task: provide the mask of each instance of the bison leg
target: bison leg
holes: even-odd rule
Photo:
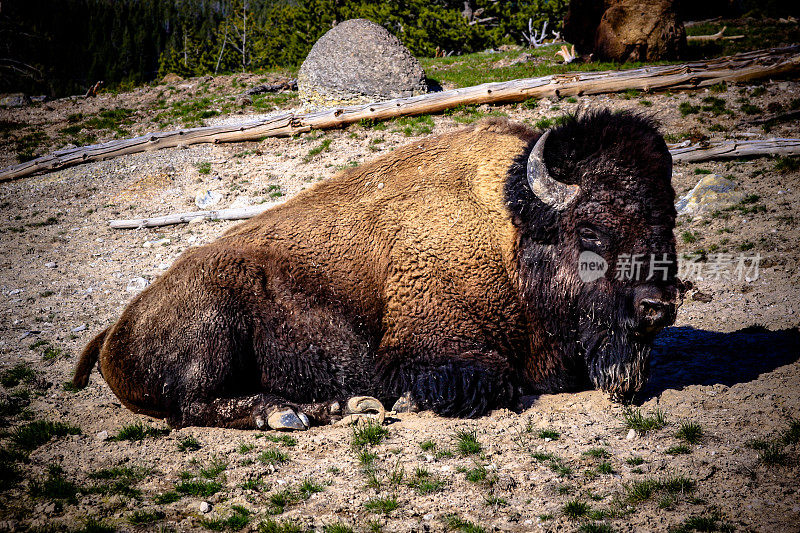
[[[490,369],[473,360],[454,360],[419,370],[414,378],[411,392],[414,399],[423,407],[445,416],[474,418],[482,415],[492,408],[513,405],[516,391],[507,373]]]

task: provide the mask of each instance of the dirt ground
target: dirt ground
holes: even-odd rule
[[[156,279],[185,249],[211,241],[236,222],[209,221],[151,229],[113,230],[107,224],[112,219],[146,217],[195,210],[195,196],[211,190],[221,194],[220,208],[281,201],[351,165],[360,164],[425,135],[442,133],[488,114],[502,114],[531,123],[587,108],[634,109],[657,117],[668,139],[800,137],[798,122],[777,123],[770,132],[745,122],[770,110],[788,109],[800,102],[800,81],[774,82],[684,93],[607,95],[507,106],[470,108],[443,115],[251,143],[205,145],[126,156],[0,184],[0,363],[6,376],[13,366],[25,362],[38,376],[3,388],[3,490],[0,494],[0,530],[220,530],[304,531],[506,531],[650,531],[685,530],[800,531],[800,460],[796,419],[800,418],[799,263],[800,171],[794,161],[769,158],[675,165],[674,187],[681,196],[709,171],[730,178],[748,198],[745,203],[700,218],[679,217],[679,251],[709,264],[717,253],[761,255],[757,280],[695,279],[674,325],[659,336],[652,360],[652,378],[637,400],[643,414],[662,412],[668,425],[648,432],[631,434],[624,420],[624,408],[595,391],[529,397],[522,412],[499,410],[477,420],[447,420],[427,412],[391,417],[384,441],[367,447],[373,459],[352,446],[353,429],[321,426],[276,443],[277,432],[189,428],[122,441],[103,439],[136,422],[162,429],[163,422],[132,414],[122,406],[95,371],[88,388],[75,392],[66,387],[79,352],[92,336],[115,320],[134,293],[128,290],[132,278]],[[158,93],[191,96],[202,83],[217,91],[233,85],[228,76],[211,81],[187,80],[170,87],[148,87],[92,100],[58,100],[26,108],[0,110],[3,124],[15,124],[0,144],[0,166],[15,163],[15,138],[34,127],[55,138],[73,114],[91,116],[101,108],[134,108],[131,134],[155,128]],[[56,437],[30,450],[27,458],[9,459],[19,427],[37,420],[59,421],[80,428],[81,433]],[[475,432],[481,451],[464,455],[458,449],[458,431]],[[233,106],[205,122],[237,121],[258,110]],[[675,435],[686,421],[701,425],[703,437],[691,444]],[[113,137],[112,131],[96,131],[98,141]],[[8,406],[30,402],[18,413]]]

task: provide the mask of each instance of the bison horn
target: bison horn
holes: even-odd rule
[[[548,170],[544,161],[544,146],[551,131],[547,130],[539,139],[530,154],[527,166],[527,176],[530,189],[541,201],[559,211],[565,209],[575,198],[580,190],[578,185],[570,185],[562,183],[550,177]]]

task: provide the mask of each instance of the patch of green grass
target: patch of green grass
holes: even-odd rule
[[[789,426],[784,433],[782,437],[783,442],[788,445],[797,444],[800,440],[800,420],[793,419],[789,421]]]
[[[240,484],[240,487],[245,490],[251,490],[257,492],[261,492],[265,485],[263,481],[259,477],[255,476],[249,476],[245,481]]]
[[[217,110],[211,109],[212,101],[207,97],[194,100],[173,103],[169,111],[160,114],[155,118],[159,120],[168,119],[180,119],[184,126],[190,127],[202,125],[204,119],[212,117],[220,114]]]
[[[107,524],[101,520],[98,520],[92,517],[93,518],[87,518],[82,527],[76,530],[73,530],[72,533],[113,533],[116,531],[115,528]]]
[[[81,389],[80,389],[74,385],[71,381],[64,381],[62,384],[62,388],[65,392],[74,393],[80,392]]]
[[[431,115],[420,115],[416,116],[402,117],[396,120],[396,124],[400,127],[400,131],[406,136],[414,136],[425,135],[431,133],[435,125]]]
[[[140,422],[137,422],[132,424],[126,425],[119,429],[116,435],[108,440],[117,441],[137,441],[142,440],[147,437],[157,438],[169,434],[170,430],[166,428],[155,428],[144,424]]]
[[[557,117],[551,118],[543,118],[536,121],[533,125],[534,129],[543,130],[556,126],[562,125],[566,123],[569,119],[569,115],[562,115]]]
[[[635,481],[630,484],[626,485],[626,498],[631,503],[639,503],[647,500],[658,493],[666,493],[672,495],[683,494],[687,494],[691,492],[695,489],[696,483],[692,480],[684,476],[673,476],[658,480],[651,478]]]
[[[507,500],[501,497],[495,496],[494,494],[490,494],[485,497],[484,502],[485,506],[502,507],[506,507],[510,505]]]
[[[482,447],[477,438],[477,432],[474,430],[457,430],[455,434],[456,444],[456,448],[462,456],[479,453],[481,451]]]
[[[536,461],[541,462],[553,461],[560,460],[556,456],[550,453],[542,452],[533,452],[531,455]]]
[[[290,461],[288,455],[284,452],[276,448],[272,448],[264,451],[257,457],[259,461],[265,464],[269,464],[276,465]]]
[[[316,156],[324,151],[330,150],[330,146],[332,142],[332,139],[323,139],[321,143],[315,147],[311,149],[308,153],[304,158],[304,162],[308,163]]]
[[[669,448],[664,453],[671,455],[676,455],[691,454],[692,451],[690,447],[686,445],[677,445]]]
[[[210,174],[211,170],[211,163],[209,162],[201,162],[196,165],[199,174],[206,175]]]
[[[314,481],[310,478],[305,478],[297,488],[297,491],[303,499],[308,499],[311,495],[315,493],[319,493],[324,491],[324,486]]]
[[[558,440],[560,436],[560,433],[554,430],[550,429],[544,429],[538,432],[538,437],[542,439]]]
[[[740,106],[741,111],[748,115],[757,115],[763,113],[763,110],[759,107],[750,103],[745,103]]]
[[[647,415],[644,414],[640,408],[627,407],[623,413],[623,418],[626,428],[633,429],[638,433],[642,434],[663,428],[668,424],[665,412],[656,408]]]
[[[132,486],[146,477],[150,471],[149,469],[140,467],[122,466],[116,466],[91,472],[87,477],[98,482],[90,488],[90,492],[106,495],[117,494],[132,497],[136,497],[142,492]]]
[[[766,440],[756,439],[748,442],[747,446],[752,448],[758,451],[758,461],[766,465],[782,465],[787,463],[788,456],[783,447],[783,441],[779,439]]]
[[[258,533],[307,533],[308,530],[290,521],[284,521],[278,522],[272,519],[269,519],[261,522],[258,526]]]
[[[223,472],[227,469],[228,463],[223,460],[218,458],[215,456],[211,458],[210,463],[206,466],[200,469],[199,473],[201,477],[208,479],[216,479]]]
[[[178,443],[177,446],[178,450],[182,452],[200,450],[201,446],[200,442],[193,436],[183,437]]]
[[[143,510],[137,510],[127,516],[127,522],[133,525],[144,525],[154,523],[166,517],[165,512],[158,510],[147,511]]]
[[[375,513],[381,513],[387,515],[398,508],[399,504],[397,500],[394,496],[388,496],[384,497],[377,497],[369,500],[364,504],[367,511]]]
[[[703,98],[703,103],[706,104],[702,108],[703,111],[709,112],[716,116],[724,114],[732,115],[734,113],[732,111],[726,108],[726,104],[725,100],[717,97],[711,96]]]
[[[297,441],[295,437],[288,435],[284,435],[276,436],[278,435],[265,434],[264,437],[268,440],[275,443],[281,444],[288,447],[293,447],[297,445]],[[269,187],[269,191],[280,190],[280,186],[270,185]],[[273,189],[274,186],[277,189]]]
[[[571,519],[576,519],[580,518],[584,516],[589,512],[591,508],[588,503],[575,499],[567,502],[562,508],[562,513],[567,517]]]
[[[17,155],[17,159],[20,163],[32,160],[37,157],[40,150],[44,145],[50,142],[50,138],[43,130],[35,130],[15,139]]]
[[[598,473],[603,474],[612,474],[614,471],[612,466],[610,462],[601,462],[597,467],[597,469]]]
[[[670,529],[670,533],[687,533],[695,531],[700,532],[713,532],[732,533],[737,529],[731,524],[724,522],[719,514],[715,514],[703,516],[691,516],[685,519],[682,524],[674,528]]]
[[[101,109],[96,116],[88,119],[83,123],[83,127],[89,129],[105,129],[114,131],[118,135],[126,135],[130,132],[122,126],[133,124],[133,120],[131,116],[135,112],[131,109],[121,108],[115,109]]]
[[[800,167],[800,157],[794,156],[777,157],[774,166],[774,170],[780,173],[785,173],[797,171]]]
[[[436,447],[436,443],[432,440],[429,439],[419,443],[420,447],[423,451],[433,451]]]
[[[639,104],[645,107],[651,107],[653,104],[653,102],[649,100],[645,99],[641,99],[640,101],[639,99]]]
[[[697,175],[703,175],[709,174],[713,173],[709,170],[707,169],[697,168],[695,169],[694,170],[694,174]]]
[[[242,442],[238,445],[237,450],[237,452],[242,455],[244,455],[255,449],[255,444]]]
[[[681,238],[682,242],[687,243],[696,243],[699,238],[697,233],[687,230],[686,230],[681,233]]]
[[[611,455],[606,449],[602,448],[594,448],[582,453],[583,455],[596,458],[607,458],[611,456]]]
[[[22,450],[31,451],[48,442],[55,437],[62,437],[68,435],[76,435],[81,433],[80,428],[60,422],[54,422],[43,420],[39,420],[16,428],[12,433],[10,437],[12,443]]]
[[[443,520],[448,529],[462,532],[463,533],[486,533],[486,531],[483,527],[460,517],[456,514],[448,514],[443,517]]]
[[[61,357],[64,353],[62,349],[57,347],[49,346],[43,351],[42,356],[45,361],[51,362]]]
[[[323,533],[354,533],[353,528],[345,524],[341,523],[333,523],[327,524],[323,527]]]
[[[698,114],[702,109],[698,106],[693,105],[687,101],[685,102],[681,102],[678,109],[682,117],[685,117],[692,114]]]
[[[690,444],[697,444],[701,442],[703,438],[703,430],[701,425],[697,423],[688,421],[681,422],[679,429],[674,436]]]
[[[238,531],[247,526],[251,519],[249,510],[242,506],[234,504],[231,508],[232,512],[228,517],[215,519],[201,519],[200,524],[208,529],[219,531],[227,530]]]
[[[156,495],[153,499],[155,503],[160,504],[167,504],[175,502],[181,499],[182,495],[175,491],[169,491]]]
[[[470,469],[465,470],[465,479],[470,482],[477,483],[485,481],[489,472],[486,469],[483,465],[477,464],[476,466]]]
[[[36,378],[36,371],[31,368],[28,364],[20,362],[16,364],[12,367],[3,371],[0,375],[0,384],[7,388],[11,388],[23,383],[32,383]]]
[[[360,464],[364,467],[371,467],[374,463],[377,458],[378,457],[376,453],[370,451],[366,448],[362,448],[358,453],[357,458]]]
[[[353,425],[352,446],[358,448],[368,445],[376,445],[381,443],[388,435],[389,431],[380,424],[369,419],[366,423]]]
[[[208,497],[218,492],[223,488],[222,483],[215,481],[208,481],[197,479],[185,480],[176,484],[175,489],[176,492],[186,495]]]
[[[28,490],[32,497],[37,498],[43,498],[53,500],[64,500],[73,503],[77,503],[77,495],[80,491],[79,487],[74,483],[66,479],[62,468],[57,465],[50,465],[48,468],[48,473],[45,478],[33,479],[29,482]]]

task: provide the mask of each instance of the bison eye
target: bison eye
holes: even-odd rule
[[[588,227],[582,227],[578,229],[578,235],[581,242],[582,248],[597,252],[601,252],[606,248],[607,242],[607,237],[595,229]]]

